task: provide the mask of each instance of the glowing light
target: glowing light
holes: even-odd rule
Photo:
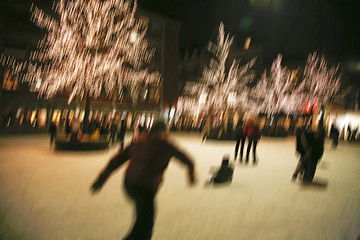
[[[43,39],[38,43],[38,49],[30,54],[30,59],[25,62],[17,62],[15,58],[8,57],[5,65],[12,66],[16,74],[24,73],[21,79],[32,84],[36,84],[37,79],[42,78],[42,83],[38,90],[40,95],[51,97],[57,93],[65,91],[69,93],[69,103],[77,94],[82,98],[86,93],[95,98],[101,94],[103,89],[107,95],[112,94],[117,88],[118,94],[122,98],[122,87],[127,86],[130,90],[131,97],[135,102],[139,94],[139,86],[160,84],[160,76],[158,72],[150,73],[145,66],[151,59],[155,50],[148,50],[148,42],[145,38],[147,27],[144,22],[135,19],[136,4],[132,5],[131,1],[123,0],[109,0],[105,1],[99,0],[86,1],[80,0],[59,0],[53,9],[59,17],[54,18],[35,6],[31,7],[32,14],[31,19],[38,26],[45,29],[47,33]],[[2,57],[0,62],[4,63],[6,58]]]
[[[36,83],[35,90],[38,91],[39,90],[41,86],[42,80],[43,79],[39,78]]]
[[[193,112],[208,111],[211,109],[221,109],[223,110],[229,107],[240,107],[245,108],[249,107],[248,102],[248,91],[249,93],[248,83],[252,81],[255,75],[254,71],[250,69],[254,66],[256,60],[255,58],[241,67],[240,62],[234,59],[228,73],[225,67],[233,40],[229,35],[225,35],[224,26],[221,22],[219,28],[219,32],[216,43],[209,42],[208,47],[208,51],[212,53],[214,57],[210,61],[209,65],[204,67],[202,75],[198,83],[186,83],[184,91],[188,93],[188,96],[179,97],[177,108],[181,111],[188,111]],[[229,93],[233,94],[230,102],[228,101]]]
[[[309,54],[306,65],[304,71],[304,77],[302,82],[298,87],[299,91],[302,95],[304,102],[308,102],[315,103],[319,105],[330,103],[339,102],[343,98],[346,93],[344,92],[340,92],[340,79],[341,75],[338,74],[339,64],[335,67],[328,67],[324,57],[319,58],[316,52],[312,54]]]
[[[137,34],[138,36],[137,32],[132,32],[130,36],[130,41],[131,43],[135,43],[137,39]]]
[[[245,50],[249,49],[250,44],[251,40],[251,37],[248,37],[245,42],[244,49],[247,49]]]

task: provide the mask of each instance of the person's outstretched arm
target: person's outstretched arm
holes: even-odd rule
[[[96,181],[92,184],[91,188],[91,192],[94,193],[98,192],[101,188],[107,179],[111,174],[112,172],[118,168],[127,161],[130,157],[129,151],[131,146],[128,146],[127,148],[117,154],[110,160],[108,164],[105,168],[99,175]]]
[[[173,156],[180,160],[180,161],[188,167],[188,175],[190,183],[190,184],[194,184],[196,183],[195,170],[194,171],[195,167],[193,161],[187,156],[182,152],[175,147],[171,145],[173,154]]]

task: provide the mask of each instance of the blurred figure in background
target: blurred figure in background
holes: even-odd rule
[[[313,180],[316,171],[317,165],[322,156],[324,151],[325,133],[322,123],[320,123],[317,130],[313,131],[308,127],[301,137],[301,143],[305,153],[302,161],[302,165],[304,170],[303,179],[303,183],[311,183]]]
[[[57,131],[57,127],[55,122],[53,120],[50,124],[49,128],[50,140],[50,147],[51,149],[54,139],[55,141]]]
[[[122,119],[120,125],[118,133],[118,142],[120,142],[120,150],[122,151],[124,147],[124,142],[126,131],[126,123],[125,119]]]
[[[296,154],[297,152],[300,156],[296,167],[292,177],[292,181],[296,181],[298,175],[300,172],[301,176],[302,176],[304,168],[303,165],[303,160],[305,153],[305,145],[308,143],[302,143],[302,138],[304,138],[304,136],[306,129],[305,125],[296,129]]]
[[[111,159],[106,167],[100,174],[91,187],[91,191],[94,193],[98,192],[112,172],[129,160],[129,163],[125,175],[124,186],[128,195],[135,204],[136,210],[136,219],[131,232],[123,239],[128,240],[132,239],[141,240],[146,240],[151,239],[155,213],[154,204],[154,199],[162,181],[162,176],[168,165],[170,159],[174,157],[180,160],[187,167],[190,184],[195,184],[194,164],[192,160],[168,141],[168,133],[164,122],[158,121],[153,124],[150,133],[141,135],[138,139],[116,155]]]
[[[240,156],[239,160],[241,164],[242,161],[243,153],[246,137],[246,136],[244,133],[244,123],[242,119],[240,119],[237,124],[235,131],[236,144],[235,149],[235,156],[234,161],[236,161],[238,154],[239,146],[241,143],[240,150]]]
[[[228,156],[224,156],[220,167],[213,175],[209,183],[219,184],[224,183],[231,183],[233,176],[233,167],[231,166],[229,166],[229,158]]]
[[[255,120],[249,119],[245,125],[243,133],[246,137],[248,139],[248,143],[246,157],[245,164],[248,164],[250,151],[252,146],[253,152],[253,162],[254,166],[257,162],[256,155],[256,149],[258,141],[260,138],[260,131],[259,126],[257,120]]]
[[[116,134],[118,129],[117,128],[117,124],[116,126],[115,120],[112,120],[112,122],[110,126],[110,136],[109,140],[110,144],[114,144],[116,140]]]
[[[330,132],[330,139],[331,137],[333,141],[332,144],[332,148],[336,149],[338,144],[339,138],[339,130],[334,126],[336,125],[332,124]]]

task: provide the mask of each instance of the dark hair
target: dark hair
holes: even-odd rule
[[[165,122],[160,120],[158,120],[154,122],[149,132],[149,135],[153,135],[160,132],[165,131],[167,130]]]

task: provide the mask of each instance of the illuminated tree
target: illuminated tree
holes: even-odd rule
[[[254,110],[270,115],[282,112],[285,113],[293,113],[299,111],[301,105],[299,92],[291,76],[291,71],[286,68],[281,66],[282,56],[279,54],[272,64],[269,76],[267,76],[265,71],[260,79],[253,89],[252,92],[258,105]]]
[[[185,87],[185,92],[187,92],[190,97],[185,96],[180,98],[178,104],[178,109],[183,110],[185,109],[199,112],[214,109],[224,110],[230,107],[241,107],[246,108],[248,91],[247,84],[254,78],[254,73],[251,69],[255,63],[255,58],[241,67],[239,61],[234,59],[228,73],[226,70],[226,64],[233,39],[229,34],[225,36],[224,25],[221,23],[219,27],[219,33],[217,39],[217,43],[209,42],[208,47],[208,51],[212,53],[212,58],[208,66],[205,66],[199,82],[193,83],[188,83]]]
[[[317,104],[320,106],[325,104],[339,102],[337,101],[341,100],[345,93],[340,91],[340,74],[338,74],[339,64],[335,67],[328,67],[326,61],[323,56],[320,59],[316,52],[308,55],[307,63],[304,70],[303,79],[300,85],[299,84],[298,90],[302,95],[302,99],[303,103]]]
[[[31,53],[29,61],[13,64],[14,73],[24,73],[21,79],[32,84],[39,84],[39,94],[48,97],[53,97],[56,93],[65,91],[69,93],[69,103],[77,94],[81,98],[85,95],[96,98],[103,92],[109,95],[117,91],[119,96],[122,97],[122,90],[125,85],[130,91],[133,101],[137,98],[139,86],[159,83],[161,76],[157,73],[149,73],[145,65],[153,57],[154,50],[147,50],[148,43],[145,37],[147,27],[145,23],[135,18],[136,5],[132,5],[131,1],[123,0],[93,0],[89,1],[77,0],[61,0],[54,5],[55,17],[46,13],[36,7],[32,6],[32,21],[38,26],[48,31],[45,36],[38,44],[38,49]],[[2,58],[4,65],[8,59]]]

